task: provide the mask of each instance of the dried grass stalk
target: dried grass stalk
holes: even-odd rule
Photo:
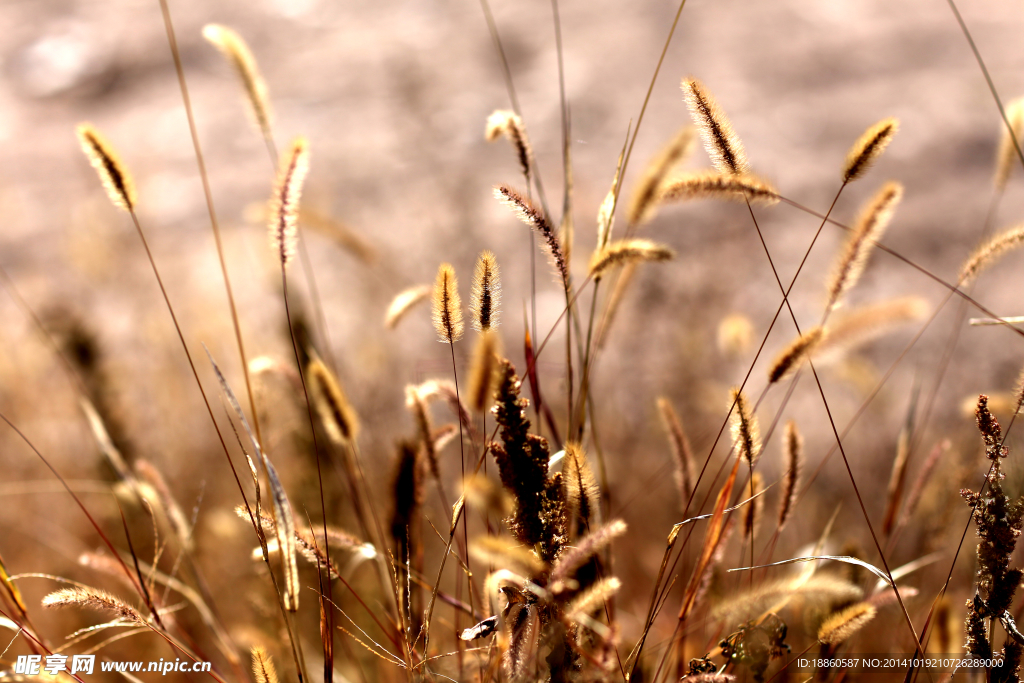
[[[993,183],[998,191],[1003,190],[1018,161],[1017,148],[1014,143],[1015,137],[1018,145],[1024,145],[1024,98],[1017,98],[1008,103],[1004,110],[1010,128],[1013,133],[1012,137],[1004,122],[1000,124],[1001,136],[997,153]]]
[[[802,466],[803,454],[803,438],[793,420],[789,420],[784,427],[783,440],[783,447],[786,470],[783,478],[782,493],[778,516],[778,531],[782,530],[791,517],[796,500]]]
[[[293,141],[288,153],[282,156],[277,177],[268,210],[269,220],[268,228],[272,247],[282,264],[285,268],[294,256],[297,240],[298,218],[299,206],[303,184],[309,169],[309,147],[305,138],[299,138]]]
[[[203,27],[202,34],[204,38],[221,52],[238,74],[245,91],[251,114],[262,133],[269,138],[272,122],[269,93],[267,86],[259,71],[256,60],[244,39],[233,29],[217,24],[209,24]]]
[[[817,636],[820,643],[834,645],[847,640],[875,617],[876,613],[875,607],[865,602],[860,602],[833,614],[826,618],[819,628]]]
[[[330,439],[339,446],[350,446],[358,436],[359,426],[358,418],[336,376],[316,354],[311,352],[311,357],[306,369],[306,376],[310,392],[310,398]]]
[[[501,290],[500,271],[495,256],[492,252],[485,250],[479,257],[475,267],[471,292],[470,310],[472,314],[472,327],[478,331],[484,331],[498,327],[500,323],[501,301]]]
[[[675,479],[679,491],[681,508],[685,508],[688,501],[693,492],[695,478],[692,452],[690,444],[677,413],[666,397],[658,397],[657,404],[663,426],[669,438],[675,469]]]
[[[90,587],[77,586],[57,590],[45,596],[42,600],[42,606],[49,608],[82,607],[100,611],[112,615],[121,621],[132,623],[142,626],[149,626],[148,622],[139,611],[121,599],[109,593]]]
[[[537,231],[546,244],[550,256],[563,284],[568,283],[568,275],[567,264],[558,237],[543,211],[530,202],[523,194],[507,185],[501,185],[494,188],[494,197],[513,210],[517,217],[533,229]]]
[[[977,275],[991,265],[1002,256],[1024,244],[1024,224],[1009,229],[993,237],[978,247],[974,251],[961,268],[959,278],[960,284],[966,284],[973,280]]]
[[[848,183],[862,176],[885,150],[898,130],[899,124],[897,119],[890,117],[875,124],[866,130],[857,140],[848,152],[843,170],[843,183]]]
[[[675,256],[675,252],[667,246],[658,244],[646,239],[636,238],[621,240],[610,244],[599,252],[595,252],[591,260],[590,269],[590,277],[599,278],[609,269],[631,263],[635,263],[670,260]]]
[[[432,288],[428,285],[418,285],[404,290],[395,296],[388,308],[385,317],[385,326],[389,329],[394,329],[400,321],[410,310],[429,296]]]
[[[837,261],[827,286],[828,297],[827,310],[834,308],[846,292],[856,284],[866,265],[868,257],[873,246],[882,236],[903,193],[903,188],[898,182],[888,182],[880,189],[862,211]]]
[[[630,224],[642,224],[651,218],[657,206],[657,198],[661,187],[668,174],[692,152],[694,137],[694,127],[687,125],[680,129],[674,138],[647,165],[633,192],[627,212],[627,218]]]
[[[487,119],[485,131],[485,137],[487,141],[493,141],[504,135],[514,147],[524,175],[529,176],[532,163],[532,150],[524,124],[520,116],[510,110],[496,110]]]
[[[745,174],[749,166],[742,143],[716,101],[706,90],[702,83],[696,79],[690,78],[682,81],[682,89],[692,118],[701,135],[706,150],[714,166],[722,173],[735,174]]]
[[[130,212],[134,210],[137,200],[136,190],[131,176],[110,143],[89,123],[80,123],[76,129],[80,144],[90,163],[97,172],[110,199],[116,206]]]
[[[182,548],[190,551],[193,546],[193,540],[191,526],[184,513],[173,496],[164,478],[158,469],[148,461],[144,459],[138,459],[135,464],[135,469],[138,475],[153,488],[164,511],[168,523]]]
[[[461,299],[458,292],[458,284],[454,269],[450,264],[443,263],[439,268],[433,292],[433,322],[439,338],[442,343],[453,343],[461,339],[464,329],[463,314],[461,308]]]
[[[771,184],[749,173],[740,175],[726,173],[708,169],[678,175],[663,183],[658,193],[657,199],[659,203],[700,199],[714,199],[740,201],[770,205],[779,202],[779,194]]]
[[[614,217],[619,190],[620,177],[624,155],[624,151],[619,154],[615,175],[610,189],[599,207],[597,218],[597,244],[594,250],[599,251],[605,247],[610,240],[614,223]]]
[[[809,330],[789,344],[776,358],[768,372],[769,383],[775,383],[794,371],[808,358],[812,355],[815,348],[822,340],[824,336],[824,328],[818,326]]]
[[[735,403],[731,419],[731,432],[733,441],[742,458],[746,460],[749,466],[753,466],[759,456],[761,448],[759,425],[756,417],[753,413],[746,397],[738,388],[733,388],[730,394],[730,404]]]

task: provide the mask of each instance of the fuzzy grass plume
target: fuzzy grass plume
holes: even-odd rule
[[[1017,98],[1008,103],[1004,109],[1009,125],[1008,130],[1004,122],[1000,124],[1001,135],[996,157],[996,161],[993,181],[996,189],[1000,192],[1004,189],[1009,178],[1018,162],[1017,147],[1014,143],[1015,138],[1017,145],[1024,145],[1024,102],[1024,98]]]
[[[657,198],[658,202],[682,201],[698,199],[714,199],[738,201],[746,201],[768,205],[779,202],[779,194],[771,184],[749,173],[740,174],[724,173],[717,170],[706,169],[678,175],[664,182],[659,190]]]
[[[734,403],[731,421],[731,432],[733,441],[741,456],[751,467],[756,462],[761,450],[759,423],[751,408],[747,398],[738,388],[733,388],[730,394],[730,404]]]
[[[235,31],[228,27],[216,24],[207,24],[202,31],[203,37],[221,52],[238,74],[244,88],[252,116],[263,134],[269,136],[272,122],[269,93],[267,86],[259,71],[257,63],[245,40]]]
[[[869,169],[890,143],[898,130],[899,125],[897,119],[890,117],[880,121],[867,129],[853,145],[848,152],[843,170],[843,183],[849,183],[859,178]]]
[[[453,343],[461,339],[464,332],[464,324],[457,279],[454,269],[450,264],[444,263],[439,268],[433,292],[432,304],[433,321],[439,340],[443,343]]]
[[[692,118],[701,135],[706,150],[713,164],[722,174],[744,175],[748,170],[749,166],[743,146],[721,108],[699,80],[692,78],[684,79],[681,86]]]
[[[475,268],[471,290],[470,309],[472,315],[471,324],[476,331],[483,332],[499,326],[501,309],[501,290],[500,271],[494,254],[487,249],[479,255]]]
[[[822,340],[824,336],[824,328],[818,326],[807,331],[792,342],[779,354],[769,370],[768,375],[769,383],[774,383],[780,380],[793,371],[808,358],[813,354],[815,348]]]
[[[80,144],[90,163],[96,170],[111,201],[118,207],[130,212],[134,210],[137,199],[134,183],[130,174],[107,139],[90,123],[82,123],[77,126],[76,131]]]
[[[524,175],[529,176],[532,163],[532,151],[523,121],[519,115],[512,111],[506,110],[496,110],[487,119],[485,131],[485,137],[487,141],[494,141],[503,135],[507,138],[515,150]]]
[[[299,205],[304,181],[309,169],[309,145],[303,137],[294,140],[288,152],[282,156],[277,177],[269,206],[269,232],[272,248],[279,257],[282,267],[286,267],[295,254],[297,239]]]
[[[630,224],[639,225],[651,218],[657,206],[657,199],[663,183],[674,168],[687,158],[692,151],[694,138],[694,127],[687,125],[680,129],[671,141],[646,166],[634,189],[627,211],[627,218]],[[599,240],[599,247],[605,246]]]
[[[385,314],[385,326],[389,329],[394,329],[410,310],[423,301],[431,294],[431,287],[428,285],[418,285],[404,290],[394,297]]]
[[[128,604],[123,600],[107,592],[89,587],[78,586],[67,588],[63,588],[48,594],[42,600],[42,606],[49,608],[82,607],[99,611],[115,617],[119,620],[142,626],[148,626],[148,622],[138,610]]]
[[[817,638],[820,643],[831,645],[835,645],[847,640],[871,621],[876,615],[876,608],[867,602],[861,602],[850,606],[838,612],[834,613],[824,620],[818,630]]]
[[[675,252],[667,246],[661,245],[646,239],[636,238],[621,240],[610,244],[599,252],[595,252],[590,262],[590,277],[599,278],[609,269],[631,263],[651,262],[671,260],[675,256]]]
[[[306,375],[312,403],[329,437],[335,444],[343,446],[351,445],[358,435],[359,423],[357,416],[335,375],[318,356],[313,353],[306,369]]]
[[[665,396],[657,398],[657,405],[663,426],[668,436],[675,467],[675,478],[680,497],[681,508],[685,508],[688,500],[692,494],[695,479],[692,450],[688,439],[677,414],[671,403]]]
[[[1024,225],[1019,225],[1004,231],[977,247],[961,268],[959,275],[960,282],[964,284],[968,283],[977,277],[980,273],[1006,254],[1024,245]]]
[[[789,420],[784,427],[783,438],[783,444],[785,471],[783,478],[777,526],[781,532],[791,517],[797,496],[803,457],[803,438],[793,420]]]
[[[561,245],[555,231],[541,209],[537,207],[520,192],[507,185],[501,185],[494,188],[494,196],[502,203],[512,209],[518,218],[537,232],[544,241],[557,271],[563,284],[569,283],[567,265]]]
[[[261,646],[253,646],[251,652],[253,675],[256,683],[278,683],[278,678],[275,666],[269,653]]]
[[[862,211],[835,265],[827,286],[828,300],[826,309],[831,310],[839,303],[844,294],[854,286],[863,272],[872,248],[881,237],[890,222],[893,213],[903,194],[903,188],[898,182],[888,182],[880,189]]]

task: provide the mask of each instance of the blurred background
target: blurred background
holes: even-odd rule
[[[361,446],[372,485],[385,489],[395,441],[415,428],[404,406],[404,385],[451,374],[449,351],[437,342],[424,306],[390,330],[382,322],[389,301],[406,287],[431,282],[441,261],[455,265],[466,297],[474,259],[483,248],[496,252],[505,283],[503,339],[511,359],[522,368],[523,319],[531,296],[528,231],[491,197],[495,183],[523,184],[509,144],[483,140],[487,115],[511,105],[496,52],[478,1],[174,0],[170,4],[249,355],[292,364],[276,266],[261,215],[275,173],[233,70],[200,33],[206,23],[231,25],[249,42],[269,87],[279,148],[299,134],[309,138],[313,156],[303,204],[322,219],[304,229],[329,334],[317,333],[364,424]],[[196,519],[201,561],[219,569],[215,585],[251,579],[250,533],[231,511],[239,500],[131,220],[111,205],[78,146],[73,126],[91,120],[119,150],[139,187],[139,215],[209,395],[219,394],[200,344],[206,344],[241,397],[244,390],[223,284],[174,67],[157,0],[4,0],[0,7],[0,262],[26,303],[62,341],[81,333],[89,339],[124,443],[163,472],[182,507]],[[1017,223],[1024,196],[1019,172],[996,205],[991,177],[1001,125],[997,108],[949,6],[942,1],[792,0],[768,3],[689,0],[653,90],[624,182],[626,197],[647,161],[689,119],[678,83],[694,75],[716,96],[746,146],[753,168],[793,200],[823,212],[836,194],[846,149],[871,124],[889,115],[900,119],[901,130],[874,170],[844,192],[833,215],[847,224],[885,179],[898,179],[907,189],[884,243],[949,282],[984,231]],[[624,299],[592,381],[610,487],[610,513],[637,527],[620,547],[623,631],[635,637],[668,530],[681,514],[654,399],[665,394],[679,411],[698,456],[705,458],[725,417],[729,387],[741,383],[781,297],[745,205],[701,202],[663,208],[641,235],[674,247],[677,260],[641,268]],[[949,437],[954,444],[891,558],[895,566],[955,541],[968,517],[956,489],[979,484],[984,468],[965,399],[1012,392],[1021,363],[1020,338],[998,327],[965,327],[940,386],[941,356],[959,319],[954,299],[904,359],[844,444],[874,523],[881,515],[898,436],[919,389],[911,479],[932,446]],[[663,0],[563,2],[560,6],[573,167],[574,271],[583,273],[594,244],[596,211],[610,185],[629,125],[634,125],[677,6]],[[0,408],[102,515],[117,516],[103,483],[111,478],[59,362],[14,299],[0,295]],[[46,572],[90,580],[76,564],[79,553],[99,547],[96,537],[32,452],[8,431],[0,433],[5,481],[0,483],[4,557],[11,573]],[[559,216],[563,186],[558,66],[551,5],[493,0],[492,8],[550,205]],[[269,372],[258,388],[273,452],[304,514],[320,515],[308,457],[308,424],[286,381]],[[814,539],[840,499],[838,542],[861,548],[867,560],[877,560],[842,463],[834,457],[825,467],[774,554],[778,560]],[[1012,1],[962,1],[960,8],[1004,102],[1024,93],[1021,7]],[[842,429],[918,329],[908,325],[821,372],[835,421]],[[815,217],[781,204],[754,210],[781,279],[788,282],[819,224]],[[850,306],[913,294],[937,307],[947,290],[888,254],[875,253]],[[845,233],[826,226],[795,287],[791,302],[803,328],[818,323],[824,303],[824,280]],[[816,387],[804,376],[784,413],[805,431],[810,472],[834,443]],[[1000,315],[1022,315],[1020,255],[1011,255],[979,280],[974,295]],[[544,258],[537,260],[538,337],[543,338],[565,303]],[[564,342],[559,329],[540,365],[545,391],[556,398],[563,389]],[[751,392],[760,393],[769,361],[796,333],[784,314],[751,376]],[[750,323],[750,338],[719,343],[722,321],[737,314]],[[769,483],[781,472],[778,435],[767,445],[762,466]],[[950,554],[918,583],[929,597],[944,579]],[[306,279],[293,266],[294,300],[312,316]],[[758,410],[766,429],[785,394],[777,388]],[[961,594],[969,591],[973,542],[956,570]],[[458,453],[449,446],[442,464],[455,489]],[[431,493],[424,513],[443,529],[444,516]],[[33,600],[54,587],[49,581],[24,580]],[[1020,492],[1024,470],[1010,460],[1010,491]],[[472,346],[456,346],[461,373]],[[699,149],[687,166],[709,165]],[[344,501],[331,504],[345,524]]]

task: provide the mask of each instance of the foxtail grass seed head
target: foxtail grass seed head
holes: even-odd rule
[[[833,645],[846,641],[875,617],[876,611],[875,607],[865,602],[860,602],[833,614],[824,620],[818,630],[817,638],[819,642],[824,644]]]
[[[269,206],[269,232],[272,247],[279,257],[283,268],[286,267],[294,255],[297,241],[298,217],[302,187],[309,168],[309,149],[307,141],[302,137],[294,140],[288,152],[282,157],[274,189]]]
[[[659,190],[657,197],[659,203],[700,199],[712,199],[738,201],[770,205],[779,202],[779,194],[771,184],[749,173],[740,175],[723,173],[716,170],[701,170],[678,175],[665,181]]]
[[[388,308],[385,317],[385,326],[389,329],[394,329],[400,321],[408,312],[418,304],[426,299],[431,294],[431,287],[428,285],[419,285],[404,290],[395,296]]]
[[[243,38],[233,29],[218,24],[207,24],[202,31],[203,37],[223,54],[237,73],[245,90],[251,113],[257,125],[264,134],[269,134],[272,122],[269,93],[267,86],[260,73],[255,58]]]
[[[254,646],[251,651],[253,675],[256,683],[278,683],[278,677],[271,657],[262,646]]]
[[[881,155],[892,140],[898,130],[899,124],[897,119],[890,117],[878,122],[866,130],[857,140],[848,152],[843,171],[843,183],[848,183],[861,177],[874,163]]]
[[[532,163],[532,151],[523,121],[520,116],[509,110],[496,110],[488,117],[485,130],[485,137],[487,141],[495,141],[501,136],[505,136],[514,147],[524,175],[529,176]]]
[[[897,205],[902,197],[903,189],[899,183],[889,182],[880,189],[862,211],[834,267],[827,286],[828,300],[826,309],[831,310],[839,303],[844,294],[854,286],[863,272],[872,247],[881,238],[891,219]]]
[[[663,396],[657,399],[657,405],[663,426],[668,436],[675,467],[675,477],[680,499],[681,510],[685,508],[692,494],[695,480],[692,450],[690,444],[677,413],[668,399]]]
[[[825,329],[819,326],[809,330],[789,344],[777,357],[768,371],[769,383],[774,383],[780,380],[796,369],[808,358],[812,355],[815,348],[822,340]]]
[[[544,241],[557,271],[564,286],[568,283],[568,271],[561,245],[555,232],[543,211],[531,203],[523,194],[507,185],[501,185],[494,188],[494,196],[503,204],[509,207],[517,216],[522,221],[536,231]]]
[[[615,577],[609,577],[598,581],[574,599],[566,609],[567,618],[571,621],[578,620],[583,617],[602,607],[606,601],[616,594],[621,587],[621,581]]]
[[[834,317],[833,321],[826,327],[823,337],[812,350],[812,358],[817,362],[831,362],[858,347],[884,335],[905,324],[924,318],[929,310],[928,301],[918,297],[904,297],[876,303],[850,310]]]
[[[598,485],[583,449],[578,443],[570,442],[565,445],[565,456],[562,468],[562,478],[564,497],[571,515],[579,518],[584,528],[594,528],[599,521],[600,511],[600,493]]]
[[[759,525],[764,505],[764,496],[758,495],[764,488],[764,483],[763,478],[759,472],[755,472],[752,477],[749,485],[744,488],[744,497],[755,497],[743,507],[743,537],[747,539],[751,538],[755,533]]]
[[[595,252],[591,260],[590,269],[590,277],[599,278],[609,269],[631,263],[666,261],[674,258],[675,252],[667,246],[661,245],[646,239],[636,238],[617,241],[609,245],[599,252]]]
[[[700,133],[706,150],[714,166],[723,174],[745,174],[748,170],[749,166],[742,143],[717,103],[699,80],[692,78],[682,81],[682,89],[693,121]]]
[[[141,626],[147,626],[148,622],[139,611],[121,599],[107,592],[90,587],[79,586],[60,589],[45,596],[42,600],[43,607],[52,608],[79,607],[93,609],[113,616],[122,621],[131,623]]]
[[[359,430],[358,418],[336,376],[319,357],[313,354],[306,370],[306,377],[310,392],[310,398],[328,436],[337,446],[349,446],[355,441]]]
[[[474,351],[470,369],[468,402],[470,409],[477,413],[483,413],[493,398],[493,393],[497,377],[497,370],[500,351],[500,344],[496,333],[493,329],[487,328],[479,336]]]
[[[786,470],[783,478],[782,489],[778,518],[778,530],[782,530],[791,517],[795,503],[802,465],[803,455],[803,438],[793,420],[789,420],[784,427],[783,438],[783,446],[785,466]]]
[[[719,323],[717,330],[717,345],[720,352],[728,358],[737,358],[749,351],[754,339],[754,331],[752,322],[748,316],[737,312],[725,316]]]
[[[973,280],[980,273],[1004,255],[1024,245],[1024,224],[1009,229],[993,237],[978,247],[974,251],[961,268],[959,278],[960,284],[966,284]]]
[[[444,263],[439,268],[433,292],[433,321],[439,340],[443,343],[453,343],[461,339],[464,331],[463,314],[461,308],[461,301],[458,291],[458,284],[454,269],[450,264]]]
[[[746,396],[736,387],[731,391],[730,400],[730,405],[734,404],[731,419],[731,433],[734,444],[744,460],[751,466],[756,462],[761,449],[759,425]]]
[[[1018,145],[1024,148],[1024,98],[1017,98],[1007,104],[1004,109],[1006,118],[1009,123],[1009,130],[1004,122],[1000,121],[1001,136],[996,158],[994,177],[993,181],[996,189],[1000,191],[1004,189],[1013,169],[1020,164],[1017,149],[1014,143],[1015,138]]]
[[[686,125],[676,135],[648,164],[634,189],[627,212],[627,218],[630,224],[639,225],[651,219],[657,206],[657,198],[662,185],[669,174],[692,153],[695,131],[692,126]],[[599,242],[599,248],[605,246]]]
[[[479,257],[475,267],[471,292],[470,310],[472,314],[472,326],[476,331],[483,332],[499,326],[501,309],[501,293],[500,270],[493,252],[486,250]]]
[[[80,123],[75,130],[82,148],[93,167],[97,172],[111,201],[118,207],[130,212],[135,208],[137,197],[132,177],[109,142],[89,123]]]

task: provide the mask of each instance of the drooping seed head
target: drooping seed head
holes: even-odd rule
[[[820,643],[831,645],[840,643],[848,639],[873,619],[876,614],[876,608],[867,602],[860,602],[833,614],[823,621],[818,631],[817,638]]]
[[[637,225],[644,223],[652,217],[657,206],[657,198],[661,186],[673,169],[688,157],[692,151],[694,138],[694,127],[687,125],[680,129],[675,136],[648,164],[634,189],[627,212],[627,218],[630,224]]]
[[[824,335],[824,328],[818,326],[809,330],[789,344],[778,356],[769,370],[769,383],[777,382],[801,365],[813,352],[815,348],[821,341]]]
[[[543,211],[527,199],[522,193],[507,185],[501,185],[494,188],[494,196],[503,204],[512,209],[519,219],[538,232],[540,236],[544,241],[555,268],[563,284],[567,284],[569,280],[567,264],[558,237]]]
[[[515,150],[524,174],[529,176],[532,162],[532,151],[523,121],[520,116],[509,110],[496,110],[488,117],[485,132],[486,141],[493,141],[503,135],[509,140]]]
[[[389,329],[394,329],[400,321],[410,310],[429,296],[432,288],[428,285],[418,285],[404,290],[395,296],[388,308],[385,317],[385,326]]]
[[[783,435],[783,448],[786,471],[784,477],[778,517],[778,528],[780,532],[791,517],[796,498],[803,458],[803,438],[792,419],[785,424]]]
[[[251,114],[263,134],[269,135],[272,122],[269,93],[267,86],[259,71],[256,60],[244,39],[235,31],[228,27],[216,24],[207,24],[202,31],[203,37],[223,54],[237,73],[245,90]]]
[[[779,202],[779,193],[766,181],[762,180],[751,174],[728,174],[713,170],[704,170],[691,172],[668,179],[661,185],[657,197],[657,202],[683,201],[703,198],[747,202],[769,205]]]
[[[761,451],[760,434],[758,421],[752,410],[746,397],[737,387],[731,391],[731,403],[735,404],[733,409],[731,421],[731,431],[734,445],[751,467],[756,461]]]
[[[675,252],[670,248],[642,238],[620,240],[610,244],[602,250],[593,254],[590,266],[590,277],[599,278],[609,269],[631,263],[638,263],[670,260],[675,256]]]

